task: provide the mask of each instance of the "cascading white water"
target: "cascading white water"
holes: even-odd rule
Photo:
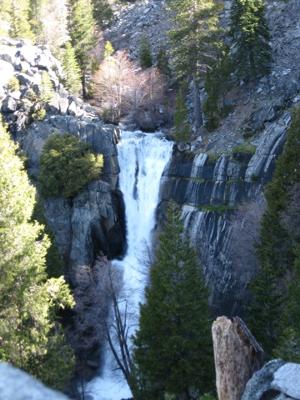
[[[148,276],[145,266],[147,265],[147,256],[145,252],[151,248],[151,233],[155,224],[155,211],[158,203],[160,182],[163,171],[170,158],[172,149],[172,142],[168,141],[159,133],[146,134],[141,132],[122,132],[122,139],[118,146],[118,156],[120,167],[120,188],[123,193],[126,211],[128,251],[123,261],[114,261],[113,267],[123,270],[123,279],[122,298],[128,299],[130,311],[128,324],[131,328],[130,334],[134,333],[138,323],[139,303],[143,301],[144,291]],[[131,398],[131,393],[120,371],[115,370],[116,366],[108,345],[107,346],[102,375],[93,380],[88,386],[87,391],[96,400],[117,400]]]

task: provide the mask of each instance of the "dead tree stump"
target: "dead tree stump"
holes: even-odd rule
[[[240,400],[244,391],[246,384],[255,372],[261,368],[263,364],[264,352],[251,333],[244,322],[238,316],[231,319],[223,316],[218,318],[213,324],[212,329],[216,377],[216,385],[219,400]]]

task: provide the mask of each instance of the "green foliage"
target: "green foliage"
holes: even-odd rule
[[[77,62],[75,52],[70,42],[68,42],[65,47],[62,63],[65,76],[65,85],[68,90],[73,94],[79,94],[81,87],[81,75],[80,69]]]
[[[57,278],[64,274],[64,265],[63,260],[59,252],[55,242],[55,238],[53,233],[47,223],[46,219],[44,215],[44,202],[43,198],[39,195],[37,195],[36,202],[34,209],[33,216],[32,218],[37,221],[44,226],[44,230],[46,234],[50,240],[50,245],[47,252],[46,259],[46,263],[47,275],[51,278],[55,277]]]
[[[11,0],[1,0],[0,5],[0,18],[1,22],[0,27],[0,35],[3,36],[8,36],[9,34],[10,24],[11,4]]]
[[[229,79],[232,68],[232,63],[227,51],[226,51],[218,61],[214,65],[211,70],[207,72],[205,80],[205,87],[207,98],[203,106],[203,110],[205,114],[206,118],[206,127],[210,132],[218,127],[220,119],[226,116],[231,111],[230,107],[225,105],[225,96],[226,92],[229,88],[230,83]]]
[[[19,91],[20,89],[20,85],[19,81],[16,76],[12,76],[14,77],[10,78],[9,83],[8,81],[7,87],[9,91]]]
[[[168,211],[166,224],[163,231],[159,237],[159,245],[154,263],[151,269],[149,286],[146,290],[146,299],[145,304],[141,305],[140,326],[134,339],[134,358],[143,399],[163,399],[165,394],[176,396],[193,392],[203,393],[213,387],[213,360],[210,328],[211,324],[208,307],[208,292],[204,284],[201,270],[195,252],[190,246],[183,234],[183,226],[179,218],[179,213],[173,205]]]
[[[104,58],[106,59],[112,56],[114,52],[114,49],[111,42],[110,41],[106,41],[104,49]]]
[[[36,120],[41,121],[45,119],[46,115],[46,110],[43,108],[41,108],[37,110],[31,114],[31,118],[32,116],[33,120]]]
[[[185,92],[181,87],[177,93],[176,98],[174,118],[174,122],[175,136],[176,141],[181,141],[185,142],[190,140],[191,129],[188,118],[188,111],[185,100]]]
[[[213,0],[169,0],[169,4],[173,17],[173,28],[170,32],[171,50],[171,61],[175,70],[177,79],[180,80],[192,77],[197,80],[203,77],[208,67],[210,67],[219,54],[220,43],[219,14],[219,4]]]
[[[255,154],[256,150],[256,146],[251,144],[252,143],[245,142],[245,143],[235,146],[232,151],[234,155],[236,153],[251,154],[251,155]]]
[[[33,39],[34,37],[33,33],[32,33],[29,21],[29,16],[30,4],[29,0],[20,0],[16,1],[12,1],[10,7],[10,36],[14,38],[24,38]]]
[[[22,163],[16,154],[16,148],[2,125],[0,131],[0,236],[0,272],[1,276],[0,289],[0,335],[1,341],[0,360],[9,362],[44,380],[52,386],[57,387],[68,379],[73,367],[73,356],[68,346],[68,355],[61,350],[61,344],[64,340],[64,336],[56,317],[58,310],[73,306],[74,302],[69,289],[65,282],[63,277],[47,280],[45,268],[45,259],[50,240],[44,235],[43,227],[31,219],[35,202],[35,190],[30,184]],[[48,361],[52,356],[52,350],[56,355],[56,368],[50,371]],[[61,363],[69,367],[60,369]]]
[[[90,182],[100,177],[100,175],[103,165],[103,155],[96,155],[92,153],[88,144],[82,142],[77,138],[71,135],[66,135],[62,136],[55,134],[50,136],[43,150],[40,161],[40,180],[43,196],[49,197],[63,196],[67,198],[72,198],[77,194]]]
[[[219,205],[214,205],[210,204],[208,205],[204,205],[200,206],[201,210],[209,212],[214,212],[222,214],[229,211],[233,211],[236,209],[232,206],[226,205],[227,204]]]
[[[96,43],[95,28],[95,23],[93,15],[93,9],[91,0],[70,0],[70,7],[69,30],[73,47],[75,51],[77,61],[81,71],[81,75],[83,91],[83,95],[85,98],[87,94],[86,81],[86,76],[92,65],[92,59],[90,52],[94,47]]]
[[[96,22],[99,27],[101,28],[109,24],[112,20],[113,16],[113,12],[109,3],[107,0],[92,0],[93,6],[93,15]]]
[[[41,17],[41,11],[43,4],[48,0],[30,0],[29,3],[30,3],[29,12],[29,21],[31,28],[32,31],[36,38],[40,37],[43,31],[43,23]]]
[[[42,72],[41,78],[40,93],[39,100],[43,103],[48,103],[52,100],[54,93],[53,85],[52,84],[49,74],[45,71]]]
[[[261,234],[261,241],[258,251],[261,268],[251,287],[253,299],[249,312],[249,324],[254,334],[263,345],[267,353],[271,355],[273,349],[278,347],[283,335],[283,330],[288,326],[295,328],[298,335],[300,334],[300,325],[299,316],[298,299],[300,280],[298,259],[295,252],[295,245],[299,239],[293,238],[293,233],[287,231],[286,227],[282,222],[282,215],[287,209],[289,205],[289,192],[295,185],[300,183],[300,109],[298,108],[294,111],[292,123],[283,152],[278,161],[273,179],[266,192],[266,197],[268,206],[262,221]],[[293,285],[289,285],[288,275],[292,276]],[[284,316],[288,319],[290,325],[285,325]]]
[[[236,66],[235,71],[240,78],[248,80],[262,76],[270,73],[272,57],[272,52],[269,43],[270,35],[265,16],[265,7],[264,0],[234,0],[232,5],[231,22],[231,33],[234,43],[234,50],[232,56],[233,65]]]
[[[139,55],[139,59],[141,67],[144,69],[151,67],[153,64],[151,48],[151,45],[149,39],[145,35],[141,38],[140,42]]]
[[[167,50],[166,49],[161,47],[158,52],[157,57],[157,67],[162,74],[169,78],[171,75],[171,69],[169,63],[169,58],[167,54]]]

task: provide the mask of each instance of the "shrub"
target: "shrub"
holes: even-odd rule
[[[235,154],[240,153],[254,155],[256,151],[256,146],[251,144],[252,143],[245,143],[238,145],[232,149],[233,154]]]
[[[19,91],[20,89],[20,85],[19,81],[16,76],[12,76],[14,77],[11,77],[7,85],[8,90],[11,91]]]
[[[62,135],[55,134],[50,137],[45,145],[41,157],[40,164],[40,179],[42,194],[46,197],[63,196],[67,198],[72,198],[85,187],[85,185],[99,177],[103,166],[103,156],[93,154],[88,144],[82,142],[78,139],[70,135]]]
[[[46,110],[43,108],[37,110],[31,115],[34,121],[35,120],[41,121],[45,119],[46,115]]]
[[[146,36],[143,36],[140,42],[139,57],[141,67],[144,69],[151,67],[153,64],[152,56],[151,51],[151,46],[149,40]]]
[[[42,74],[41,78],[40,93],[39,100],[44,103],[47,103],[51,101],[53,97],[54,93],[54,91],[53,86],[49,75],[45,70]]]

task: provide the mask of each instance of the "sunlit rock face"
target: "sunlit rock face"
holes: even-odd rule
[[[266,364],[263,368],[254,374],[247,384],[245,391],[242,397],[242,400],[259,400],[264,398],[268,398],[276,400],[300,400],[300,365],[293,363],[287,363],[281,360],[272,360]]]
[[[43,384],[26,373],[5,363],[0,363],[0,396],[1,400],[25,400],[29,399],[34,400],[69,400],[66,396],[60,393],[50,389],[43,385]]]

